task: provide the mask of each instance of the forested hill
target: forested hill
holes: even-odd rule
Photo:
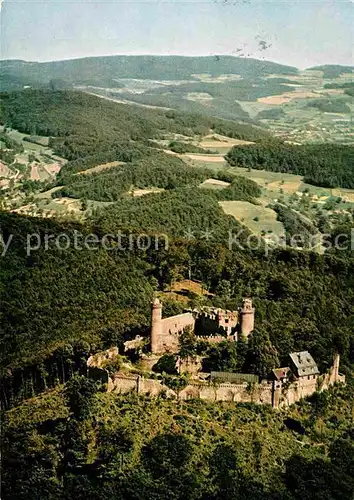
[[[47,83],[52,79],[62,79],[72,83],[92,84],[92,82],[107,81],[116,78],[134,78],[164,80],[175,80],[194,79],[194,75],[207,73],[213,76],[219,76],[223,74],[235,74],[245,77],[254,77],[265,76],[269,74],[281,74],[288,75],[298,73],[296,68],[268,61],[246,58],[226,56],[189,57],[177,56],[121,56],[91,57],[79,59],[41,63],[16,60],[5,60],[0,63],[1,72],[18,78],[25,84],[26,78],[29,82]]]
[[[201,280],[224,301],[222,305],[235,308],[246,294],[254,298],[257,309],[257,330],[274,344],[281,360],[285,360],[288,352],[308,349],[323,367],[331,363],[333,351],[338,349],[342,355],[343,366],[350,367],[354,360],[354,350],[350,338],[353,330],[354,278],[354,263],[351,256],[319,255],[288,250],[274,251],[268,256],[250,249],[231,248],[221,242],[180,238],[170,238],[169,248],[152,248],[147,252],[136,249],[128,250],[126,239],[119,247],[113,235],[108,250],[100,246],[94,252],[79,243],[93,231],[100,238],[105,234],[118,234],[120,229],[127,236],[131,230],[122,218],[114,215],[82,225],[22,217],[0,212],[0,226],[4,240],[13,235],[11,245],[2,260],[1,273],[2,288],[1,295],[3,330],[0,337],[2,375],[12,373],[14,378],[9,379],[12,389],[3,389],[8,398],[16,397],[16,390],[33,392],[33,384],[43,384],[42,370],[50,370],[49,380],[62,379],[69,363],[84,363],[87,353],[116,345],[120,337],[134,331],[143,334],[149,323],[149,305],[154,289],[164,290],[174,280],[188,277],[189,269],[193,269],[193,278]],[[178,212],[188,226],[187,217],[208,217],[200,201],[194,201],[182,211],[178,205]],[[49,248],[44,245],[29,254],[26,250],[26,237],[37,233],[43,243],[46,234],[52,236]],[[169,207],[166,199],[154,223],[175,218],[173,199]],[[160,230],[151,230],[151,214],[141,213],[139,225],[145,232],[158,234]],[[55,238],[65,232],[71,243],[65,251],[57,247]],[[225,281],[229,282],[232,300],[222,299],[222,291]],[[75,247],[75,230],[83,235]],[[29,374],[32,386],[24,386],[24,381]]]
[[[211,129],[215,132],[239,139],[256,140],[269,135],[260,128],[221,119],[174,111],[162,111],[109,102],[101,98],[76,91],[53,91],[27,89],[27,90],[1,94],[0,123],[32,135],[51,136],[50,146],[61,156],[71,160],[99,153],[106,153],[130,142],[130,150],[134,140],[134,151],[149,139],[157,138],[167,133],[176,133],[191,136],[198,134],[206,135]]]
[[[324,78],[335,78],[343,74],[348,73],[354,73],[354,66],[332,65],[328,64],[330,65],[324,65],[307,68],[310,70],[323,71],[323,74]]]
[[[262,144],[254,144],[232,148],[225,157],[230,165],[269,171],[297,174],[304,176],[304,182],[324,187],[341,187],[354,189],[354,146],[348,145],[325,144],[317,145],[295,145],[273,140]]]

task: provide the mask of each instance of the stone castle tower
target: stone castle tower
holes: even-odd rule
[[[255,312],[255,308],[253,307],[252,300],[248,298],[245,298],[243,304],[243,306],[240,312],[240,318],[241,334],[244,339],[247,340],[250,334],[254,330]]]
[[[159,351],[159,343],[162,332],[162,305],[159,299],[155,298],[152,303],[151,320],[151,352],[154,354]]]
[[[151,316],[150,345],[152,354],[158,354],[162,352],[176,352],[178,347],[179,337],[186,327],[190,327],[194,332],[196,319],[207,319],[208,327],[214,331],[213,335],[209,336],[206,340],[212,342],[220,342],[225,340],[225,336],[217,334],[221,328],[230,338],[237,339],[237,334],[233,336],[234,328],[238,326],[242,337],[246,342],[254,328],[255,316],[255,309],[252,304],[252,300],[248,298],[244,299],[242,308],[237,311],[231,311],[208,308],[211,310],[191,311],[162,319],[162,304],[158,298],[155,298],[152,303]]]

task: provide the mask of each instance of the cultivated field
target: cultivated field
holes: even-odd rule
[[[219,203],[225,213],[232,216],[237,220],[246,226],[254,233],[260,236],[264,236],[273,234],[280,238],[285,236],[285,231],[282,223],[277,220],[277,215],[275,211],[269,208],[267,208],[261,205],[255,205],[251,203],[243,201],[223,201]]]
[[[209,163],[225,163],[225,160],[223,155],[216,155],[196,154],[187,153],[183,155],[180,156],[183,158],[188,158],[192,160],[198,161],[202,161],[202,162],[206,161]]]
[[[298,99],[304,99],[313,97],[314,98],[318,97],[317,93],[300,89],[297,89],[291,92],[278,95],[271,96],[259,98],[257,100],[262,103],[266,104],[275,105],[280,105],[284,103],[287,103],[293,100]]]

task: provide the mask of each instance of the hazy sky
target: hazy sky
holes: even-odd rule
[[[44,61],[101,55],[122,54],[163,54],[206,55],[217,54],[242,55],[273,60],[303,68],[323,63],[353,64],[354,30],[354,0],[299,0],[295,1],[283,0],[206,0],[130,1],[108,0],[3,0],[1,14],[1,58]]]

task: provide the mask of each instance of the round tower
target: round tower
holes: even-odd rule
[[[246,340],[250,334],[254,329],[255,309],[252,304],[252,299],[246,298],[243,303],[243,306],[240,312],[241,318],[241,334]]]
[[[159,353],[159,343],[160,337],[162,333],[162,305],[159,299],[155,298],[152,303],[151,318],[151,331],[150,335],[151,351],[153,353]]]

